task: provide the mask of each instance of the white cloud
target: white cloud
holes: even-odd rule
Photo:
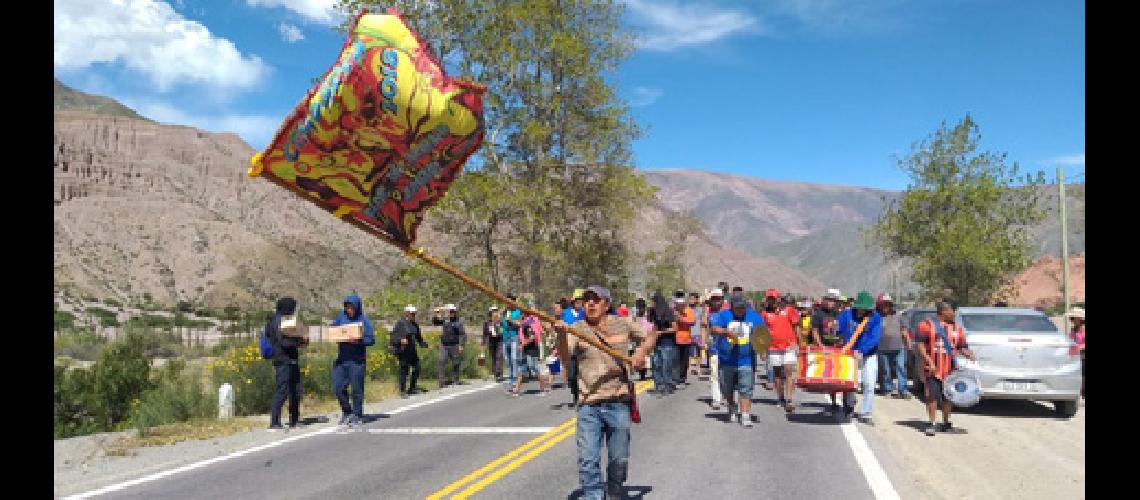
[[[1064,166],[1083,167],[1085,166],[1085,153],[1082,152],[1078,154],[1061,156],[1051,159],[1050,163],[1054,165]]]
[[[56,0],[54,20],[54,68],[65,71],[82,69],[97,63],[121,63],[131,70],[146,75],[160,91],[167,91],[173,84],[187,82],[207,85],[217,90],[248,88],[256,84],[271,70],[257,55],[243,55],[229,40],[215,36],[202,24],[186,19],[165,2],[150,0],[92,2],[81,0]]]
[[[783,0],[774,7],[776,11],[794,18],[811,30],[827,34],[868,33],[890,30],[898,27],[898,23],[888,11],[905,0]]]
[[[664,95],[664,90],[657,88],[637,86],[633,89],[631,98],[630,99],[630,105],[634,107],[640,107],[647,106],[655,102]]]
[[[247,5],[254,7],[281,7],[294,12],[310,20],[329,25],[340,23],[342,17],[336,9],[337,0],[246,0]]]
[[[183,125],[213,132],[226,132],[235,133],[257,150],[267,145],[285,116],[278,117],[259,115],[231,114],[220,114],[214,115],[188,112],[166,103],[144,98],[140,99],[127,97],[118,100],[145,117],[161,123]]]
[[[286,23],[279,23],[278,29],[284,41],[290,43],[294,43],[304,39],[304,36],[299,27]]]
[[[666,2],[652,2],[645,0],[624,0],[624,4],[633,16],[634,24],[645,27],[647,31],[638,39],[639,46],[647,50],[670,51],[680,48],[701,45],[716,41],[737,33],[757,30],[764,31],[758,19],[742,11],[720,9],[705,5],[682,5]]]

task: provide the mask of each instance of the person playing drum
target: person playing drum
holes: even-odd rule
[[[945,299],[936,304],[936,317],[925,320],[918,325],[914,340],[918,346],[917,350],[924,367],[926,402],[929,424],[925,430],[926,436],[934,436],[936,431],[951,432],[952,428],[950,420],[952,405],[945,397],[943,390],[943,382],[955,367],[955,356],[959,354],[975,362],[976,356],[970,351],[962,326],[955,321],[956,305]],[[940,403],[944,422],[939,427],[935,426],[936,413]]]

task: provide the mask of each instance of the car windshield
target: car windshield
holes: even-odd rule
[[[1039,315],[1008,313],[1010,314],[962,314],[963,327],[970,332],[1006,332],[1029,333],[1058,333],[1058,329],[1048,318]]]

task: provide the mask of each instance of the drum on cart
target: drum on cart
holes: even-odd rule
[[[797,386],[808,392],[823,393],[850,392],[858,390],[859,376],[859,369],[858,362],[853,353],[844,353],[841,348],[822,346],[809,346],[799,349],[798,356],[798,369]]]

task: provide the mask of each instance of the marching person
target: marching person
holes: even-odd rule
[[[441,330],[438,372],[438,384],[441,389],[452,382],[449,380],[445,383],[448,361],[451,361],[454,383],[461,386],[462,382],[461,362],[466,340],[466,334],[463,322],[458,316],[456,305],[448,303],[444,308],[448,316],[443,322]]]
[[[502,318],[501,327],[503,334],[503,353],[508,372],[507,393],[511,395],[511,390],[515,384],[520,360],[519,329],[521,325],[521,310],[510,304]],[[517,301],[517,295],[508,293],[507,297],[512,301]]]
[[[298,349],[308,346],[308,337],[294,337],[283,335],[280,329],[281,317],[295,315],[297,301],[291,297],[281,297],[276,304],[276,311],[266,324],[264,335],[268,336],[272,344],[273,354],[271,361],[275,375],[275,391],[272,403],[269,431],[283,430],[280,417],[282,407],[287,397],[289,404],[289,416],[288,427],[292,429],[298,425],[300,414],[300,405],[302,381],[298,361]]]
[[[625,352],[630,341],[637,340],[639,345],[632,358],[634,369],[644,367],[646,354],[654,347],[653,334],[648,335],[628,318],[607,315],[611,300],[609,290],[599,286],[591,286],[584,291],[585,318],[571,326],[561,321],[554,324],[559,349],[564,361],[573,353],[578,357],[578,371],[573,383],[580,387],[580,402],[577,408],[577,445],[579,478],[583,500],[600,500],[604,498],[621,498],[630,458],[629,447],[631,422],[632,384],[629,377],[631,369],[626,363],[568,333],[571,328],[584,335],[591,336],[621,352]],[[603,444],[607,451],[608,462],[604,479],[602,474],[601,459]]]
[[[546,378],[545,363],[542,362],[540,348],[542,328],[539,319],[531,314],[522,320],[519,336],[519,344],[521,348],[521,355],[516,382],[511,391],[512,395],[518,397],[521,393],[521,387],[528,374],[538,380],[539,386],[539,396],[547,396],[550,391]]]
[[[771,288],[765,292],[765,306],[760,315],[769,328],[771,339],[768,352],[768,365],[773,372],[777,405],[783,407],[787,413],[794,412],[795,406],[793,399],[796,373],[798,337],[795,331],[799,318],[795,309],[787,306],[781,307],[778,301],[781,295],[777,289]]]
[[[720,389],[727,403],[729,420],[739,422],[745,427],[752,427],[751,406],[755,377],[752,366],[754,357],[751,339],[757,329],[765,325],[762,317],[749,307],[743,296],[732,296],[730,303],[730,309],[717,314],[711,322],[711,334],[717,337],[717,352],[719,359]],[[739,412],[734,404],[734,400],[739,402]]]
[[[481,344],[488,349],[487,356],[491,359],[492,369],[492,375],[497,383],[502,380],[502,364],[503,364],[501,352],[502,338],[502,332],[500,324],[501,318],[498,307],[493,305],[489,307],[488,315],[489,319],[483,323],[483,334]]]
[[[896,313],[893,299],[889,294],[883,293],[878,298],[876,302],[876,308],[883,320],[882,337],[879,348],[879,359],[880,385],[884,394],[891,394],[894,398],[910,399],[906,369],[906,359],[907,355],[906,342],[903,336],[901,315]],[[897,378],[898,390],[896,394],[895,385],[892,380],[892,373]]]
[[[840,291],[836,289],[829,289],[826,294],[822,297],[820,306],[813,311],[811,322],[811,338],[814,345],[819,346],[828,346],[833,347],[837,345],[839,340],[836,334],[838,313],[839,314],[837,301],[840,296]],[[839,407],[835,393],[829,393],[830,405],[827,411],[833,415],[839,412]]]
[[[914,339],[923,367],[924,384],[926,392],[926,404],[929,422],[925,432],[927,436],[934,436],[936,431],[952,432],[952,425],[950,419],[953,404],[945,398],[942,382],[953,370],[955,356],[959,354],[973,361],[977,361],[975,355],[969,348],[963,327],[955,321],[956,306],[948,300],[942,300],[936,306],[936,316],[923,321],[917,328]],[[939,427],[935,426],[936,413],[940,405],[944,422]]]
[[[416,347],[418,345],[422,348],[429,348],[423,339],[420,328],[416,320],[417,309],[412,305],[407,305],[404,310],[405,314],[394,326],[390,336],[390,347],[399,360],[399,392],[401,397],[405,398],[410,394],[421,390],[416,385],[420,369],[420,361]]]
[[[710,391],[710,405],[713,410],[720,410],[723,405],[723,396],[720,389],[719,362],[717,340],[711,335],[711,323],[714,317],[719,314],[724,304],[724,292],[720,289],[713,289],[710,294],[702,327],[702,334],[705,338],[705,344],[708,348]]]
[[[850,341],[861,322],[866,319],[866,325],[851,347],[859,364],[863,398],[861,410],[856,415],[859,421],[867,425],[873,425],[872,413],[877,373],[877,351],[882,333],[882,318],[874,309],[874,302],[870,292],[860,290],[851,308],[840,313],[838,320],[838,332],[844,345]],[[844,417],[850,417],[854,411],[856,399],[855,392],[846,392],[844,396]]]
[[[653,334],[656,339],[654,357],[652,364],[654,375],[654,388],[652,392],[660,397],[671,394],[675,391],[674,367],[677,358],[676,351],[677,347],[675,335],[676,329],[675,314],[667,299],[658,291],[653,295],[654,305],[653,310],[654,316],[651,320],[653,324]]]
[[[687,379],[691,357],[691,350],[693,346],[692,329],[695,322],[695,312],[687,305],[683,296],[674,299],[674,303],[676,319],[676,331],[675,338],[677,345],[677,353],[676,364],[674,368],[674,383],[688,386]]]
[[[363,405],[366,358],[366,347],[375,344],[373,325],[369,318],[363,313],[361,299],[354,293],[344,299],[342,311],[333,322],[331,326],[339,326],[352,323],[362,323],[362,339],[338,342],[338,352],[332,375],[334,392],[337,396],[342,412],[339,425],[355,425],[363,423]],[[351,383],[352,389],[351,406],[349,402],[348,387]]]

